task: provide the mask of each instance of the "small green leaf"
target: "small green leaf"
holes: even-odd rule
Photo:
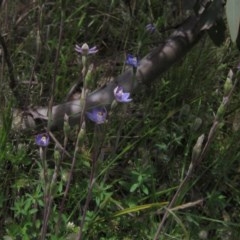
[[[147,196],[149,193],[149,192],[148,188],[144,185],[142,185],[142,190]]]
[[[234,42],[236,42],[237,36],[238,36],[240,20],[240,11],[239,13],[240,7],[240,1],[238,0],[228,0],[226,4],[226,12],[227,20],[230,32],[231,40]]]
[[[134,192],[139,186],[139,185],[140,184],[136,183],[132,185],[130,189],[130,192]]]

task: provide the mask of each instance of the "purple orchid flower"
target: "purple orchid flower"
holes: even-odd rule
[[[137,67],[139,63],[137,57],[134,56],[130,54],[127,54],[127,57],[126,64],[130,65],[135,68],[137,68]]]
[[[101,124],[105,123],[107,115],[107,111],[105,107],[98,107],[91,109],[91,111],[87,112],[86,113],[86,114],[89,119],[97,124]]]
[[[153,25],[155,24],[149,23],[151,24],[147,24],[145,28],[147,32],[154,33],[156,29],[157,28]]]
[[[123,89],[123,87],[119,86],[118,86],[114,89],[114,93],[115,99],[119,102],[126,102],[124,103],[132,101],[133,100],[128,97],[130,97],[130,93],[129,92],[125,92],[124,94]]]
[[[49,145],[50,139],[48,134],[44,133],[45,134],[38,134],[35,139],[35,142],[38,146],[43,147],[47,147]]]
[[[84,43],[81,48],[79,45],[75,45],[75,50],[79,53],[83,55],[88,55],[97,53],[98,51],[97,47],[95,46],[91,48],[89,48],[88,44]]]

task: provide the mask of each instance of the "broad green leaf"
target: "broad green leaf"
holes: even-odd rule
[[[230,32],[231,40],[234,42],[236,42],[237,36],[238,36],[240,20],[240,0],[228,0],[226,4],[226,12],[227,20]]]

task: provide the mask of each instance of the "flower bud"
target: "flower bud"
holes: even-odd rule
[[[55,146],[54,153],[54,160],[57,162],[59,162],[61,158],[61,155],[57,146]]]
[[[83,122],[80,130],[78,134],[78,142],[79,146],[81,146],[85,138],[86,132],[85,126],[85,122]]]
[[[226,109],[224,102],[222,102],[217,111],[216,118],[218,121],[222,120],[224,114]]]
[[[202,230],[198,233],[199,239],[203,239],[204,240],[208,239],[208,232],[206,230]]]
[[[69,117],[65,112],[64,119],[64,124],[63,128],[65,137],[68,137],[70,134],[71,129],[69,123]]]
[[[204,142],[204,137],[205,137],[203,133],[200,137],[198,137],[197,141],[193,148],[192,153],[192,162],[194,165],[197,164],[198,159],[200,156],[202,150],[203,140]]]
[[[224,85],[224,95],[225,97],[228,96],[231,91],[233,87],[232,80],[231,78],[227,77],[227,78]]]
[[[200,130],[198,129],[202,126],[202,122],[203,122],[201,118],[197,117],[192,125],[192,130],[196,132],[198,130]]]
[[[87,75],[86,73],[85,80],[85,87],[88,89],[90,89],[94,87],[93,74],[92,75],[93,69],[93,64],[90,64],[88,68]]]
[[[66,183],[68,181],[68,177],[69,173],[67,170],[63,169],[61,171],[61,176],[60,174],[62,181]]]

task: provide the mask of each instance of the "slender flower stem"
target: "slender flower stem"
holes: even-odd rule
[[[59,33],[58,40],[58,45],[55,59],[54,66],[54,72],[52,82],[51,97],[49,102],[48,115],[49,116],[48,121],[48,130],[49,130],[51,125],[52,119],[52,110],[54,94],[55,90],[57,73],[58,69],[60,49],[62,44],[62,39],[64,20],[64,10],[61,2],[61,17]],[[47,184],[47,189],[46,196],[45,194],[46,200],[44,206],[44,216],[43,223],[40,235],[40,240],[44,240],[46,239],[47,227],[50,214],[51,207],[52,203],[52,197],[53,199],[51,192],[51,183]]]
[[[98,51],[96,47],[94,47],[90,49],[89,48],[87,44],[84,44],[82,47],[76,46],[75,50],[80,53],[82,54],[82,61],[83,67],[82,71],[83,85],[82,93],[80,101],[80,106],[81,104],[82,108],[80,119],[79,130],[75,146],[74,155],[72,159],[72,161],[71,168],[69,173],[67,182],[63,197],[61,203],[60,207],[60,211],[57,225],[56,226],[57,233],[58,231],[61,219],[62,211],[63,213],[64,206],[69,190],[72,177],[74,168],[75,166],[77,155],[78,152],[81,147],[82,142],[84,138],[85,126],[85,118],[86,100],[89,90],[87,89],[86,82],[86,77],[88,69],[87,59],[87,55],[96,53]],[[85,204],[88,206],[90,200],[90,196],[88,197],[89,201]],[[92,180],[91,183],[90,187],[92,190],[92,186],[94,181]],[[95,170],[91,173],[92,178],[93,180],[93,177]],[[64,146],[67,141],[65,137]]]
[[[78,234],[76,240],[82,240],[83,236],[83,230],[85,222],[86,216],[87,211],[89,206],[89,201],[90,203],[93,188],[95,181],[96,169],[97,161],[100,151],[102,144],[98,144],[100,143],[98,142],[103,143],[104,137],[105,137],[104,134],[101,134],[100,130],[98,125],[95,125],[94,136],[94,140],[99,140],[96,142],[94,142],[94,149],[92,155],[92,164],[91,171],[89,179],[89,185],[85,203],[83,208],[81,221],[80,224],[80,229]]]
[[[65,202],[67,197],[67,195],[69,191],[71,181],[76,161],[76,156],[79,149],[78,144],[78,138],[76,144],[76,145],[73,158],[72,159],[71,168],[69,173],[67,182],[63,196],[60,207],[59,216],[57,226],[57,231],[59,228],[60,223],[61,219],[61,216],[64,209]]]
[[[93,188],[95,180],[95,172],[96,168],[97,158],[96,156],[93,156],[93,158],[91,170],[89,182],[89,186],[86,199],[85,204],[83,208],[82,214],[82,218],[80,224],[80,229],[77,237],[76,240],[81,240],[82,238],[83,233],[83,229],[85,221],[87,210],[89,206],[89,201],[90,203]],[[95,155],[94,153],[93,155]]]
[[[77,154],[79,150],[79,142],[80,140],[79,135],[85,119],[84,118],[85,111],[86,105],[86,98],[88,94],[88,90],[85,87],[85,82],[84,85],[84,86],[82,90],[82,95],[80,101],[81,106],[82,104],[82,110],[80,118],[79,130],[75,146],[74,154],[72,159],[71,168],[69,173],[67,182],[63,196],[60,207],[60,209],[58,221],[56,227],[56,229],[58,232],[62,214],[67,196],[69,191],[73,173],[76,162]],[[85,75],[86,77],[87,69],[87,60],[86,56],[82,56],[83,70],[82,68],[83,81],[84,83],[85,81]]]
[[[47,214],[48,196],[48,174],[47,170],[48,170],[46,162],[46,148],[44,147],[40,147],[40,157],[42,161],[43,176],[44,182],[44,205],[43,220],[43,224],[40,235],[40,240],[44,240],[45,238],[46,232],[46,228],[45,223],[47,218]]]
[[[61,219],[64,206],[64,205],[65,199],[64,202],[62,200],[59,213],[58,218],[58,219],[55,229],[56,233],[58,234],[60,227]],[[61,152],[61,157],[59,165],[59,167],[60,169],[61,162],[62,162],[64,158],[67,145],[68,141],[68,137],[66,135],[64,138],[64,143],[63,148]],[[59,172],[59,168],[58,170]]]
[[[69,174],[66,186],[61,203],[60,208],[59,218],[57,226],[59,226],[60,220],[64,207],[68,192],[69,192],[70,185],[76,161],[76,157],[79,150],[79,137],[77,137],[74,153],[72,160],[71,168]],[[82,125],[83,125],[84,119],[84,112],[83,110],[80,119],[80,126],[79,133],[80,133]],[[83,103],[83,109],[86,106],[85,101]],[[87,91],[83,91],[84,96],[86,93],[87,95]],[[86,98],[85,96],[84,101]]]
[[[47,225],[49,217],[51,212],[51,208],[53,200],[53,197],[52,190],[56,181],[58,174],[60,166],[60,162],[55,164],[55,167],[51,182],[47,188],[48,192],[47,190],[46,197],[46,203],[47,207],[45,211],[44,224],[42,228],[43,229],[47,229]]]

